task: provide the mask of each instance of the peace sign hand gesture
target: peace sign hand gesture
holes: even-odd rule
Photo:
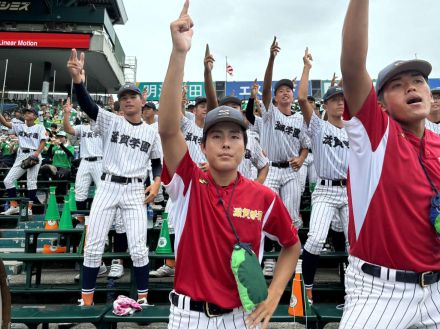
[[[73,80],[74,83],[78,84],[82,82],[85,82],[85,74],[84,67],[85,55],[83,51],[82,53],[81,51],[79,59],[78,57],[76,49],[72,49],[70,57],[67,63],[67,67],[70,75]]]

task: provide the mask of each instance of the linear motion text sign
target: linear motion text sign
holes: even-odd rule
[[[51,33],[9,32],[0,32],[0,47],[27,48],[73,48],[88,49],[90,45],[90,34]]]

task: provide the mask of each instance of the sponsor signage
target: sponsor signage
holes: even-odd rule
[[[90,35],[88,34],[55,33],[42,33],[20,32],[0,32],[0,47],[25,48],[71,48],[88,49],[90,45]]]
[[[147,97],[149,101],[157,101],[159,100],[162,87],[162,82],[141,82],[137,85],[141,91],[146,90],[147,92]],[[190,101],[194,101],[196,97],[205,96],[205,90],[203,82],[186,82],[187,88],[187,99]]]
[[[30,1],[0,1],[0,11],[26,11],[24,12],[30,11],[30,7],[31,3]]]

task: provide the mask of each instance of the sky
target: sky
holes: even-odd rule
[[[339,61],[340,57],[342,25],[349,0],[191,0],[189,13],[194,22],[194,33],[191,50],[187,57],[184,81],[203,81],[203,60],[206,42],[208,43],[216,61],[214,65],[213,80],[225,80],[225,68],[226,56],[235,73],[227,81],[250,81],[256,78],[262,81],[268,60],[270,45],[276,35],[281,49],[275,61],[273,80],[300,77],[302,71],[304,50],[308,46],[314,58],[313,68],[310,75],[311,79],[331,79],[334,72],[340,77]],[[440,44],[438,40],[440,0],[370,0],[369,50],[367,64],[367,69],[374,79],[381,69],[394,60],[416,58],[428,60],[433,66],[432,78],[440,78]],[[163,81],[167,67],[172,44],[170,33],[169,24],[179,16],[184,0],[123,0],[129,21],[124,25],[116,25],[115,28],[126,55],[137,57],[137,81],[143,82]]]

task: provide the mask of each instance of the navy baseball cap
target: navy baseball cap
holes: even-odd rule
[[[414,59],[410,60],[399,60],[392,63],[387,66],[380,71],[376,83],[376,94],[380,93],[387,82],[394,77],[399,74],[410,71],[415,71],[419,72],[427,79],[430,73],[431,73],[432,67],[430,63],[424,60]]]
[[[131,83],[127,83],[123,85],[122,85],[118,91],[117,95],[119,99],[124,93],[125,93],[129,92],[134,93],[141,95],[142,94],[140,90],[135,84]]]
[[[195,100],[195,106],[196,106],[202,103],[206,103],[207,101],[206,97],[196,97]]]
[[[228,103],[232,103],[237,105],[241,107],[242,102],[238,97],[232,96],[225,96],[220,100],[219,105],[220,106],[224,105]]]
[[[343,90],[341,87],[337,86],[333,86],[328,89],[323,98],[324,103],[325,102],[331,98],[337,95],[343,94]]]
[[[31,112],[35,114],[37,117],[38,115],[38,111],[34,108],[27,108],[22,112]]]
[[[435,94],[440,94],[440,87],[436,87],[436,88],[431,89],[431,93],[434,95]]]
[[[145,108],[149,108],[155,110],[157,110],[156,105],[152,102],[148,102],[142,107]]]
[[[293,82],[289,79],[281,79],[275,84],[274,93],[275,95],[276,93],[278,88],[280,88],[282,86],[286,86],[293,90],[294,89]]]
[[[228,106],[220,106],[207,113],[203,130],[203,135],[213,126],[218,123],[225,122],[230,122],[238,124],[245,131],[248,127],[243,118],[243,116],[240,111],[235,109]]]

